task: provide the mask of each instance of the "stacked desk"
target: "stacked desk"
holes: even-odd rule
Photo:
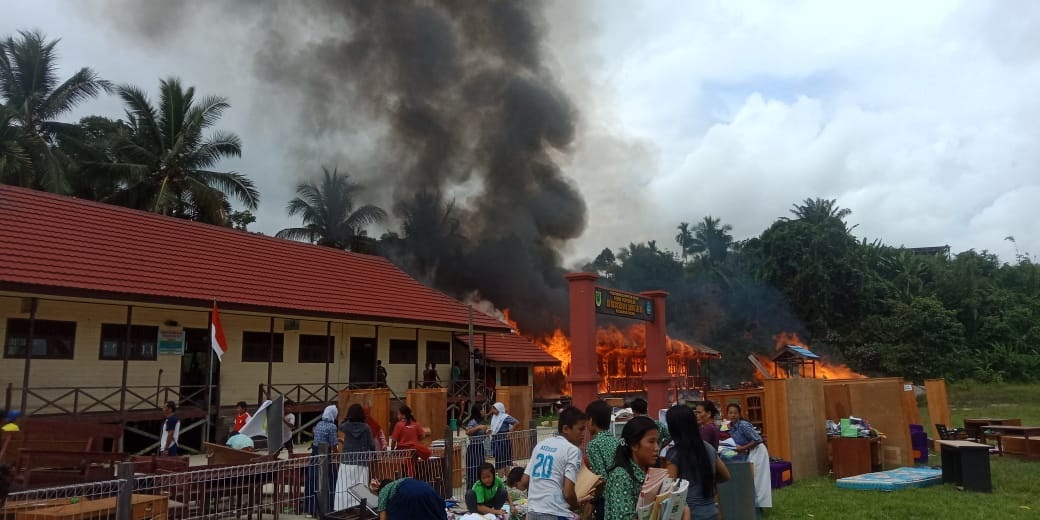
[[[968,441],[946,440],[937,441],[940,448],[943,483],[953,483],[969,491],[991,492],[992,488],[989,457],[990,445]]]
[[[987,438],[992,437],[996,439],[997,443],[997,450],[1000,455],[1004,454],[1003,438],[1006,436],[1020,436],[1024,438],[1024,454],[1026,458],[1032,458],[1035,456],[1040,456],[1040,453],[1034,454],[1031,447],[1030,436],[1035,440],[1040,436],[1040,426],[995,425],[990,425],[984,427],[980,434],[980,439],[983,443]]]

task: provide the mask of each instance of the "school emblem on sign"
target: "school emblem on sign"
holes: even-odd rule
[[[646,300],[645,303],[645,313],[648,317],[652,317],[653,315],[653,304],[652,300]]]
[[[596,289],[595,294],[595,306],[597,307],[601,307],[602,305],[602,292]]]

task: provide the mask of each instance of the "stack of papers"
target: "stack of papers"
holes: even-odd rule
[[[638,520],[681,520],[685,506],[689,482],[682,479],[672,479],[668,477],[667,470],[660,468],[651,468],[648,472],[639,496],[636,511]]]

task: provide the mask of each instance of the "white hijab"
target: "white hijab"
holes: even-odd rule
[[[338,409],[336,405],[329,405],[324,409],[321,420],[329,422],[336,423],[338,418]]]
[[[490,432],[493,434],[499,433],[501,427],[510,416],[506,412],[505,405],[500,402],[496,402],[493,406],[498,412],[498,414],[492,416],[490,427]]]

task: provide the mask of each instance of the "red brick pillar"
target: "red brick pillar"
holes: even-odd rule
[[[671,380],[667,367],[666,324],[666,298],[669,294],[664,291],[646,291],[639,294],[653,301],[653,321],[646,322],[646,356],[647,370],[643,380],[647,391],[648,413],[655,421],[658,417],[658,410],[667,406],[668,402],[668,387]]]
[[[569,283],[571,361],[568,381],[572,387],[573,404],[584,411],[586,405],[597,398],[600,376],[597,372],[596,342],[596,321],[594,295],[595,282],[600,276],[593,273],[569,273],[564,276]]]

